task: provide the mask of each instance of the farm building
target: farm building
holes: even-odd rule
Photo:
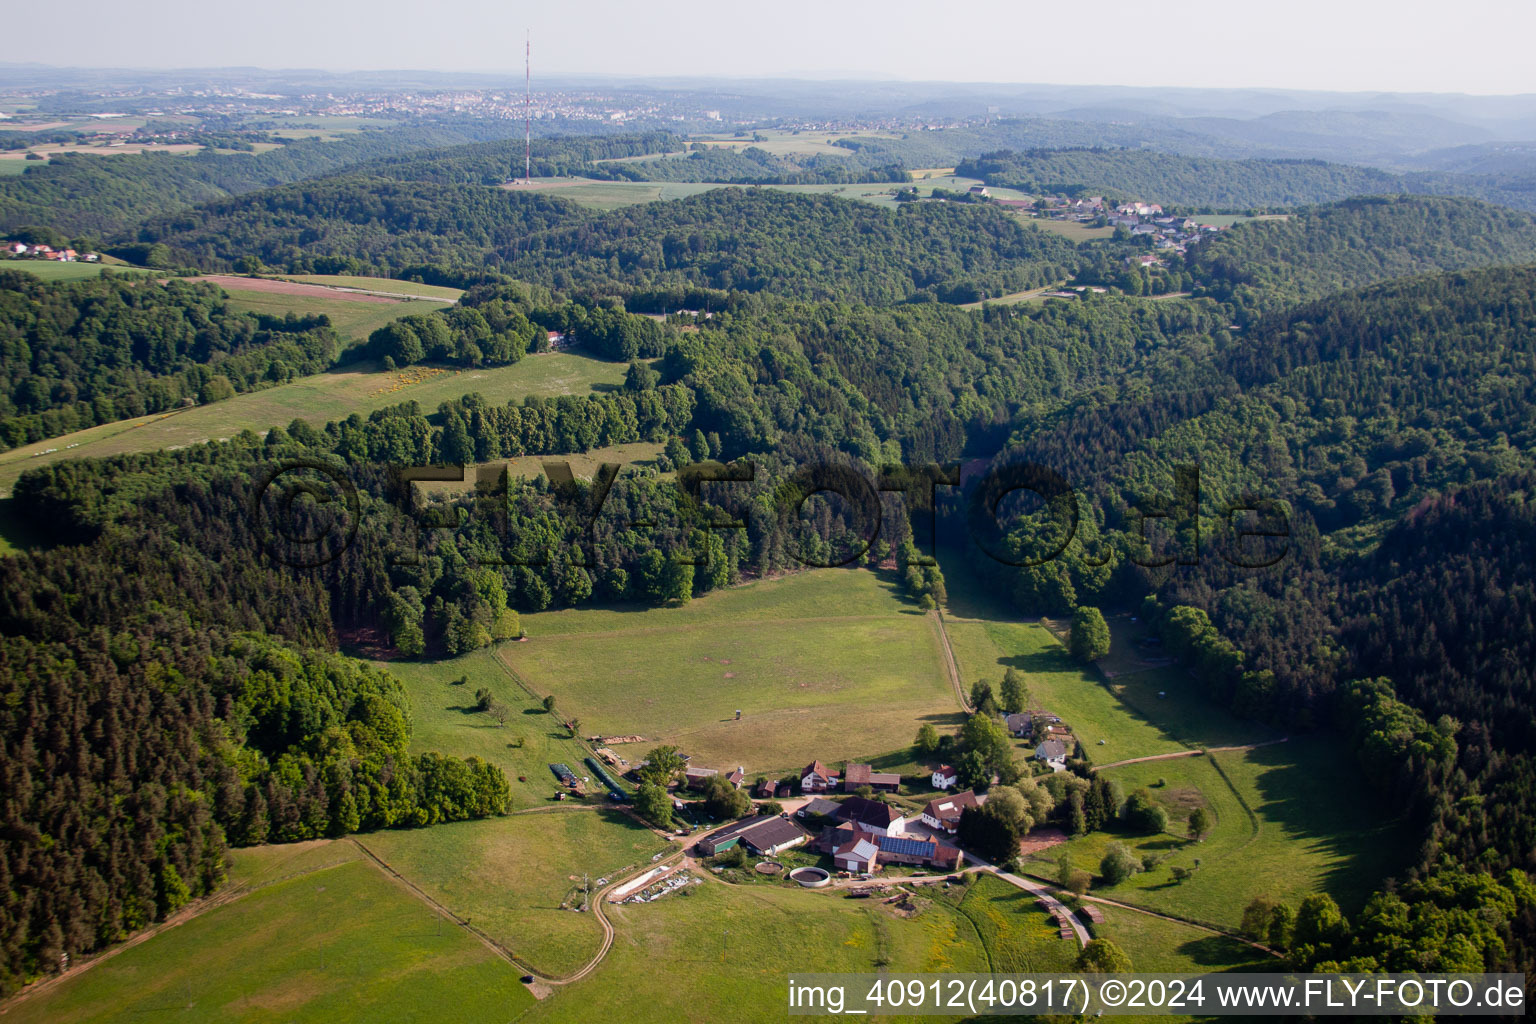
[[[905,826],[905,816],[901,809],[875,800],[853,797],[840,804],[833,816],[864,830],[884,834],[899,834]]]
[[[868,834],[856,833],[847,842],[837,848],[833,854],[834,862],[839,870],[861,873],[877,870],[877,861],[879,849]]]
[[[1026,711],[1007,715],[1004,720],[1008,732],[1016,738],[1028,737],[1032,729],[1032,716]]]
[[[946,870],[955,870],[963,864],[963,856],[960,850],[933,838],[908,835],[886,835],[867,831],[846,824],[825,831],[818,840],[817,847],[824,852],[830,851],[839,869],[860,872],[874,871],[887,864],[930,867]]]
[[[713,856],[740,844],[756,855],[772,856],[781,851],[804,843],[810,836],[790,819],[772,815],[764,815],[738,821],[718,830],[699,842],[696,847],[704,856]]]
[[[870,786],[874,791],[895,792],[900,787],[900,774],[875,772],[870,764],[848,764],[845,771],[844,788],[845,792],[853,792],[862,786]]]
[[[835,817],[842,806],[836,801],[824,798],[814,798],[796,812],[798,817],[819,816]]]
[[[818,760],[813,762],[802,770],[800,784],[801,792],[825,792],[833,789],[837,786],[838,775],[829,769]]]
[[[964,810],[969,807],[979,807],[979,801],[974,791],[967,791],[929,801],[920,819],[930,827],[953,834],[957,831],[959,820]]]
[[[697,767],[687,767],[684,772],[684,783],[688,789],[697,790],[702,789],[706,780],[719,774],[718,770],[714,769]]]

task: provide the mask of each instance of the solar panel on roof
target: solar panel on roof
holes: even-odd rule
[[[881,849],[901,855],[926,857],[930,854],[933,848],[930,844],[924,841],[898,837],[881,837],[877,841]]]

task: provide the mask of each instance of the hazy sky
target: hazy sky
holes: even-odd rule
[[[499,0],[272,0],[234,4],[213,0],[79,0],[56,4],[5,0],[0,60],[79,66],[180,67],[244,65],[348,70],[404,68],[521,71],[524,29],[532,30],[536,72],[736,76],[847,77],[961,81],[1503,93],[1536,92],[1536,4],[1529,0],[1397,0],[1105,0],[1079,4],[1013,0],[947,4],[901,0],[779,0],[747,4],[725,0],[593,0],[522,3]]]

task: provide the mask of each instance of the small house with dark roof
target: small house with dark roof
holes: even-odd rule
[[[974,791],[968,790],[963,792],[936,798],[928,803],[921,817],[922,822],[931,828],[953,834],[957,831],[960,818],[966,808],[980,807],[980,803]]]
[[[1016,738],[1028,737],[1031,733],[1033,722],[1030,714],[1025,711],[1006,715],[1004,721],[1008,733]]]
[[[949,765],[941,765],[933,770],[931,777],[931,784],[935,789],[946,790],[951,788],[958,784],[958,774],[955,768]]]
[[[906,823],[904,812],[899,808],[875,800],[858,797],[852,797],[840,804],[834,817],[850,823],[863,830],[888,835],[902,832]]]

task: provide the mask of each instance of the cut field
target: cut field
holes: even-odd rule
[[[407,1023],[437,1018],[450,1005],[457,1020],[498,1021],[515,1017],[534,1003],[514,968],[468,932],[446,921],[363,858],[350,842],[326,843],[234,851],[231,885],[249,884],[253,891],[125,949],[98,964],[8,1007],[6,1021],[90,1024],[151,1019],[171,1022],[266,1021],[323,1024],[339,1020]]]
[[[653,856],[673,848],[649,829],[613,808],[559,807],[547,811],[437,826],[429,829],[384,831],[358,837],[366,847],[412,883],[542,973],[556,976],[574,973],[599,951],[603,931],[593,912],[568,909],[581,904],[583,879],[590,878],[594,893],[602,886],[598,879],[612,880],[650,863]]]
[[[463,289],[394,279],[345,275],[285,275],[276,279],[321,286],[333,289],[350,289],[408,295],[437,299],[448,302],[457,302],[463,293]]]
[[[247,428],[259,432],[301,418],[315,425],[414,399],[428,412],[444,401],[476,391],[495,404],[532,395],[586,394],[599,386],[621,385],[626,365],[604,362],[568,352],[533,355],[509,366],[481,369],[416,368],[387,374],[371,363],[352,365],[205,406],[106,424],[0,453],[0,492],[6,493],[24,470],[63,458],[94,457],[191,445],[215,438],[228,438]]]
[[[608,911],[617,931],[613,947],[597,973],[558,991],[529,1012],[527,1021],[589,1024],[593,1021],[624,1021],[628,1024],[783,1020],[786,974],[797,971],[869,973],[885,969],[910,972],[986,972],[990,963],[972,924],[942,899],[918,898],[924,906],[915,916],[902,917],[876,899],[844,900],[832,894],[765,886],[735,887],[708,880],[653,903],[616,906]]]
[[[563,711],[580,716],[587,734],[636,735],[677,745],[703,766],[744,766],[749,774],[795,769],[817,757],[828,761],[877,755],[909,746],[919,725],[928,720],[943,730],[958,724],[958,708],[945,672],[933,623],[898,595],[892,582],[865,570],[823,570],[737,587],[696,600],[683,608],[563,610],[523,616],[528,643],[503,645],[498,654],[535,692],[555,694]]]

